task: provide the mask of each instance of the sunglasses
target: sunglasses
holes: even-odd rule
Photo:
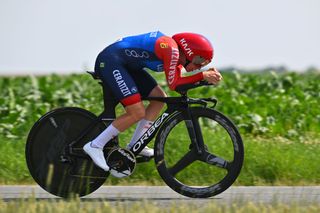
[[[192,60],[192,63],[197,65],[204,66],[210,63],[212,61],[204,58],[201,58],[203,57],[196,55],[198,56],[194,56]]]

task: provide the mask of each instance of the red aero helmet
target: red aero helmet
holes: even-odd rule
[[[214,51],[212,46],[210,42],[207,38],[202,35],[194,33],[179,33],[172,36],[172,37],[176,42],[180,48],[184,53],[189,61],[194,61],[195,57],[195,56],[203,58],[203,59],[211,61],[213,57],[213,53]]]

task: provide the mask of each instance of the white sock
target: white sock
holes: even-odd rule
[[[137,125],[136,129],[132,138],[130,142],[127,147],[129,149],[133,146],[138,139],[144,134],[153,123],[153,121],[150,121],[148,120],[143,119],[139,121]]]
[[[92,141],[91,142],[91,146],[96,148],[100,148],[102,149],[111,139],[115,137],[119,134],[119,130],[116,128],[111,124],[103,131],[103,132]]]

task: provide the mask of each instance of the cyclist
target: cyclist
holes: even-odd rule
[[[216,84],[223,78],[216,68],[210,68],[204,72],[200,72],[192,76],[182,77],[181,74],[183,67],[188,72],[199,69],[210,63],[213,57],[213,48],[210,42],[204,36],[193,33],[178,33],[171,37],[167,36],[158,31],[144,34],[122,38],[104,49],[97,57],[95,65],[95,71],[106,85],[110,87],[115,96],[122,104],[125,108],[125,113],[117,118],[98,136],[83,147],[84,151],[90,156],[96,165],[108,172],[109,168],[104,157],[103,148],[111,139],[127,129],[136,122],[138,122],[136,129],[132,138],[127,147],[129,150],[152,124],[157,117],[164,105],[162,102],[154,101],[150,101],[149,105],[145,108],[140,97],[166,97],[165,93],[157,83],[146,70],[164,71],[169,88],[174,91],[177,86],[185,84],[193,83],[204,80],[212,84]],[[138,154],[150,157],[154,155],[154,150],[150,148],[146,147]]]

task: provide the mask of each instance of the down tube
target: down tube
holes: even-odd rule
[[[151,127],[143,134],[131,148],[130,150],[135,156],[139,154],[142,150],[154,137],[158,131],[162,123],[174,114],[174,112],[170,110],[166,110],[162,115],[158,117]]]

